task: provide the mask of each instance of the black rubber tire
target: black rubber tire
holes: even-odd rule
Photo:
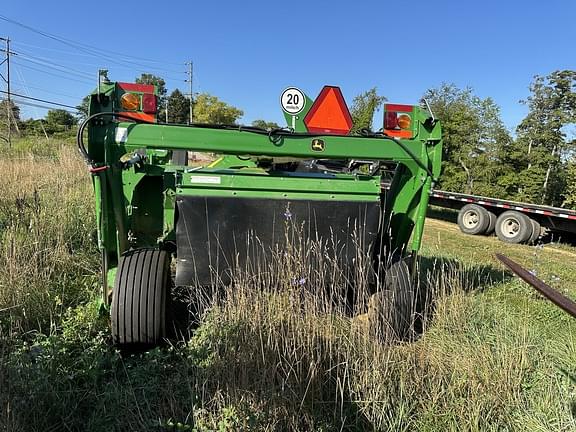
[[[112,298],[111,314],[112,334],[114,343],[121,346],[136,345],[154,346],[159,344],[166,335],[166,309],[170,274],[169,263],[169,253],[165,251],[156,249],[137,249],[126,253],[121,256],[117,270]]]
[[[540,237],[541,233],[541,225],[535,220],[531,218],[530,219],[533,227],[533,231],[532,234],[528,240],[528,244],[532,245],[536,243]]]
[[[492,212],[488,210],[486,210],[489,216],[489,223],[487,228],[485,232],[485,235],[492,235],[494,232],[497,219],[497,216]]]
[[[384,341],[405,340],[410,339],[414,332],[414,324],[416,312],[416,296],[408,266],[404,260],[397,260],[387,268],[382,288],[371,297],[368,308],[368,317],[370,329],[378,340]]]
[[[467,204],[461,208],[458,214],[457,222],[461,231],[466,234],[475,235],[484,234],[489,226],[490,218],[487,210],[481,206],[476,204]]]
[[[533,226],[529,217],[517,211],[510,210],[504,212],[498,216],[495,229],[496,235],[500,240],[508,243],[519,244],[528,241],[532,235],[533,231]]]

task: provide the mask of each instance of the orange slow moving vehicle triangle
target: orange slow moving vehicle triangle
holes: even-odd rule
[[[345,135],[349,133],[353,125],[352,119],[341,92],[340,88],[332,86],[325,86],[322,90],[304,119],[304,123],[310,133],[332,134]]]

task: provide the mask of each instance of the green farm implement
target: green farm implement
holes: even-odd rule
[[[155,345],[166,336],[170,287],[226,285],[233,279],[235,267],[254,259],[246,245],[251,236],[259,239],[263,253],[287,246],[282,232],[290,220],[300,225],[305,235],[332,245],[332,252],[344,267],[354,267],[354,248],[359,244],[369,258],[372,277],[383,281],[375,291],[376,296],[405,295],[406,303],[394,303],[398,316],[408,316],[406,309],[414,305],[412,284],[417,252],[420,248],[430,189],[441,170],[441,126],[428,110],[416,106],[387,104],[384,108],[384,126],[378,133],[366,129],[351,135],[352,122],[339,88],[326,86],[314,102],[297,88],[287,88],[280,98],[289,127],[269,130],[235,125],[161,124],[156,121],[157,99],[154,86],[124,83],[104,83],[91,95],[90,114],[78,131],[78,146],[90,169],[95,193],[99,248],[102,256],[103,300],[111,306],[112,336],[118,345]],[[213,161],[202,166],[188,161],[188,156],[198,152],[214,155]],[[381,188],[382,174],[391,170],[389,189]],[[410,323],[405,320],[397,320],[395,331],[402,333]]]

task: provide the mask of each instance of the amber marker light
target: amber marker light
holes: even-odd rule
[[[140,98],[137,94],[133,93],[125,93],[121,96],[121,100],[120,100],[122,107],[126,110],[132,111],[137,110],[140,108]]]
[[[397,119],[397,123],[399,128],[402,129],[409,129],[411,126],[411,117],[407,114],[400,114]]]

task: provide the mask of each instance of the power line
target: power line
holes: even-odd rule
[[[58,49],[56,48],[46,47],[35,45],[29,44],[22,42],[18,41],[20,42],[15,42],[15,45],[19,47],[21,45],[32,48],[35,48],[43,50],[57,52],[70,55],[83,57],[87,57],[91,58],[95,56],[92,54],[84,54],[76,52]],[[17,49],[21,50],[21,47]]]
[[[76,96],[68,94],[56,92],[42,88],[34,86],[29,85],[20,78],[20,83],[24,85],[27,88],[37,90],[46,93],[54,95],[68,98],[76,100],[82,99],[82,96]]]
[[[42,99],[27,96],[15,93],[10,93],[3,90],[0,90],[0,92],[6,94],[18,97],[39,102],[46,103],[58,106],[75,109],[76,111],[76,107],[68,105]]]
[[[32,107],[44,109],[48,110],[53,109],[53,107],[37,104],[25,101],[17,100],[16,101],[18,104],[27,106]],[[68,109],[61,109],[64,111],[68,112],[72,114],[76,114],[79,110],[75,109],[72,111]]]
[[[68,66],[57,63],[49,59],[22,52],[23,51],[19,50],[17,52],[19,59],[27,59],[27,61],[32,61],[48,65],[55,67],[62,68],[68,71],[72,71],[83,75],[92,77],[93,73],[92,72],[75,69],[71,68]],[[80,64],[76,62],[68,62],[64,60],[62,61],[65,63]],[[90,65],[93,66],[99,66],[97,65]]]
[[[27,51],[23,51],[20,47],[18,50],[19,55],[51,63],[52,63],[49,58],[37,56]],[[73,60],[69,60],[59,59],[60,62],[65,63],[69,63],[77,65],[82,65],[96,67],[100,67],[102,66],[101,62],[100,64],[85,62],[80,62]],[[133,66],[115,65],[116,68],[124,69],[132,71],[136,73],[146,73],[151,71],[135,70]],[[168,76],[164,75],[163,78],[169,79],[177,81],[182,81],[182,77],[178,77]],[[57,51],[74,55],[79,55],[85,57],[89,57],[94,58],[94,56],[85,55],[81,54],[77,54],[66,51],[57,50]],[[60,66],[66,68],[68,66],[59,65]]]
[[[137,57],[116,52],[102,49],[78,42],[76,42],[45,32],[9,18],[0,14],[0,20],[2,20],[21,27],[33,32],[71,47],[75,49],[97,57],[106,57],[110,62],[117,63],[120,61],[116,61],[110,58],[110,54],[121,57],[123,59],[120,63],[121,64],[131,63],[145,68],[146,69],[154,69],[167,72],[179,73],[179,71],[170,70],[162,68],[153,67],[129,60],[123,60],[129,58],[133,58],[142,61],[154,63],[172,64],[177,65],[177,63],[173,63]]]
[[[44,70],[27,65],[22,65],[24,64],[13,62],[19,66],[24,68],[33,70],[50,75],[60,78],[69,80],[74,81],[85,84],[93,84],[93,83],[87,80],[83,80],[65,76],[53,73],[49,71]]]
[[[90,78],[93,74],[86,72],[80,71],[50,62],[40,61],[33,60],[33,59],[19,53],[19,60],[21,60],[33,63],[42,66],[56,70],[60,72],[72,74],[78,76],[82,78]]]
[[[29,91],[26,85],[25,79],[19,68],[16,68],[16,71],[19,77],[20,81],[24,86],[24,91],[27,96],[29,96]],[[44,126],[43,122],[40,121],[40,125],[45,136],[48,141],[49,138],[47,132]],[[40,115],[37,109],[35,107],[34,110],[36,117],[40,117]]]

